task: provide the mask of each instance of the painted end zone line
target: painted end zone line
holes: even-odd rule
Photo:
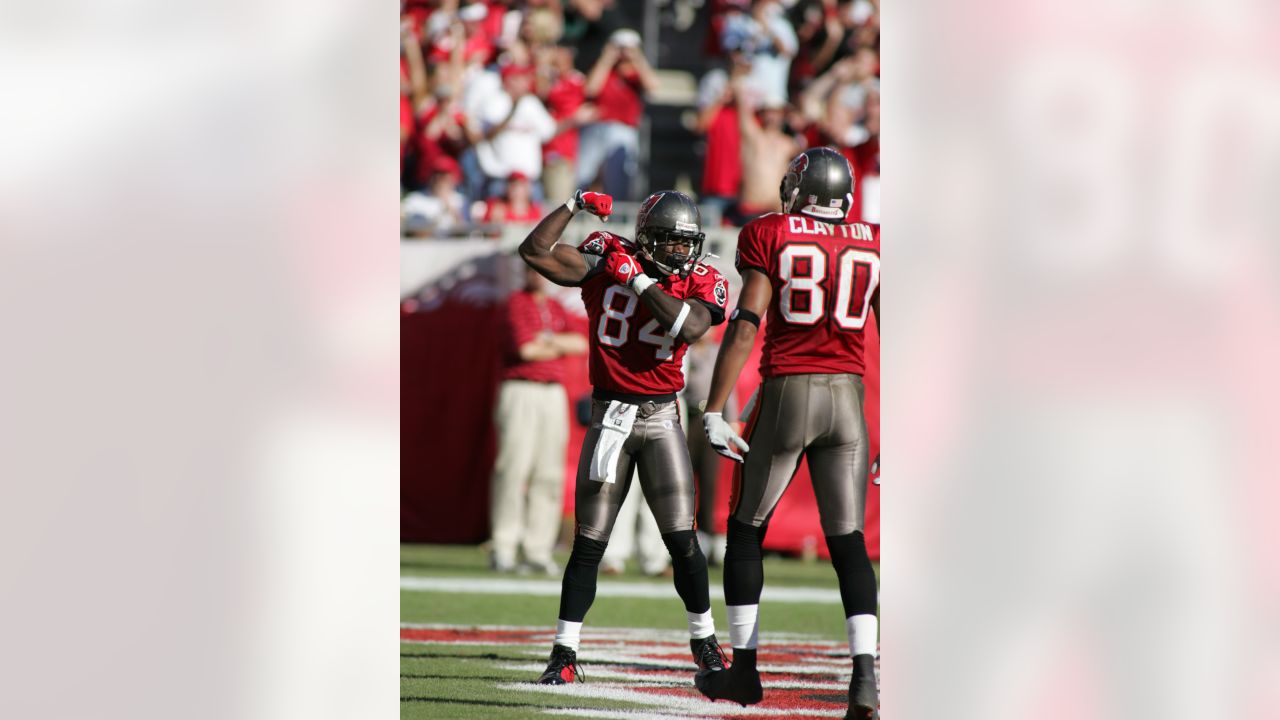
[[[520,580],[500,578],[443,578],[407,576],[400,579],[400,589],[408,591],[498,594],[559,597],[562,584],[557,580]],[[812,587],[773,587],[765,586],[762,598],[762,602],[837,604],[841,602],[838,590]],[[665,599],[673,596],[675,590],[670,584],[601,582],[597,586],[597,597],[619,597]],[[723,601],[723,588],[712,587],[713,596]]]

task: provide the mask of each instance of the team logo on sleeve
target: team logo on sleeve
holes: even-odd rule
[[[714,297],[717,304],[723,307],[727,302],[727,281],[723,278],[719,278],[714,287]]]
[[[605,240],[612,237],[609,233],[598,231],[591,235],[581,247],[582,252],[595,255],[603,255],[605,251]]]

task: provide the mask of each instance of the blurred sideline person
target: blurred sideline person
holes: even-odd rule
[[[704,432],[688,433],[688,446],[697,481],[698,493],[698,507],[697,516],[700,542],[707,548],[708,561],[713,567],[723,564],[726,546],[726,536],[716,532],[715,518],[722,460],[719,455],[708,443]],[[709,334],[690,347],[686,357],[686,386],[683,397],[689,416],[688,426],[701,427],[703,410],[709,395],[718,346]],[[735,393],[731,393],[723,413],[732,418],[737,416]],[[736,431],[739,424],[733,423]]]
[[[641,486],[633,484],[621,506],[601,562],[601,571],[608,575],[620,575],[624,573],[627,561],[634,555],[643,574],[649,576],[658,576],[670,573],[670,559],[655,518],[649,508]]]
[[[554,575],[560,570],[551,557],[562,514],[565,456],[569,430],[562,357],[586,353],[589,344],[583,335],[568,331],[568,313],[558,301],[546,295],[547,283],[537,272],[524,268],[524,289],[513,293],[508,301],[504,329],[506,349],[496,412],[498,445],[493,476],[491,504],[491,568],[497,571],[529,570]],[[523,549],[524,565],[517,566],[517,549]]]
[[[771,213],[753,221],[741,230],[736,264],[744,285],[720,350],[703,419],[708,441],[720,453],[740,462],[730,509],[724,583],[734,662],[729,671],[694,680],[705,695],[751,705],[764,697],[757,667],[758,607],[763,584],[761,546],[770,518],[802,459],[807,457],[822,528],[838,579],[853,666],[847,718],[877,719],[879,705],[874,666],[878,635],[876,578],[866,551],[863,530],[867,478],[870,463],[868,438],[863,412],[864,328],[873,310],[879,318],[879,233],[866,223],[844,224],[852,203],[852,171],[845,157],[829,147],[808,149],[793,159],[779,188],[784,213]],[[722,417],[728,397],[751,351],[762,315],[768,314],[761,366],[762,383],[751,403],[745,442]]]
[[[538,224],[519,248],[526,262],[556,284],[580,287],[589,320],[590,378],[593,388],[592,423],[583,443],[576,480],[576,531],[571,555],[564,573],[556,633],[548,665],[538,682],[549,685],[583,680],[576,660],[582,624],[595,596],[599,566],[635,468],[673,563],[673,583],[685,609],[697,678],[724,672],[724,656],[715,636],[709,596],[706,561],[695,534],[693,474],[675,397],[684,384],[681,364],[686,348],[724,318],[728,283],[718,271],[698,262],[704,239],[698,209],[691,199],[676,191],[655,192],[643,202],[637,216],[635,242],[607,232],[593,232],[577,246],[558,242],[574,213],[584,209],[603,218],[612,212],[612,197],[582,190]]]

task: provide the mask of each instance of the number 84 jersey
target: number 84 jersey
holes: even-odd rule
[[[830,224],[797,214],[769,213],[748,223],[740,232],[736,262],[739,273],[749,268],[761,271],[771,279],[773,293],[767,317],[760,373],[764,377],[817,373],[864,373],[864,329],[871,311],[871,300],[880,282],[879,229],[863,223]]]
[[[589,376],[593,388],[629,394],[655,395],[679,392],[684,386],[682,363],[688,345],[671,337],[652,315],[646,305],[628,288],[619,284],[601,269],[601,259],[616,243],[634,255],[638,250],[629,240],[606,232],[594,232],[578,247],[591,268],[579,287],[589,320]],[[672,297],[702,304],[710,312],[713,324],[723,323],[728,292],[727,279],[715,269],[698,263],[685,279],[675,275],[655,279],[658,287]]]

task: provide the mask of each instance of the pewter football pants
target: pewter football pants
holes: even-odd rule
[[[607,541],[632,480],[633,467],[637,468],[640,484],[662,534],[693,529],[695,506],[693,476],[685,439],[675,402],[641,404],[630,436],[626,440],[619,456],[615,483],[592,481],[589,476],[590,464],[608,402],[594,400],[592,406],[592,426],[585,438],[577,472],[575,497],[577,533],[595,540]]]
[[[839,536],[863,529],[869,460],[869,444],[863,412],[864,387],[860,376],[849,374],[806,374],[768,378],[763,383],[743,436],[751,447],[743,464],[735,469],[733,493],[730,502],[731,516],[740,522],[757,528],[766,524],[797,471],[802,456],[807,458],[824,536]]]
[[[598,566],[631,483],[634,468],[665,545],[671,556],[674,573],[673,582],[687,612],[704,613],[710,609],[706,562],[693,530],[695,501],[692,470],[676,403],[644,403],[639,406],[631,433],[624,442],[617,462],[616,483],[607,483],[590,480],[590,467],[608,402],[593,401],[592,426],[584,440],[576,481],[576,534],[574,546],[563,577],[559,618],[564,621],[579,622],[583,620],[595,597]]]
[[[732,606],[758,605],[763,585],[763,571],[760,550],[772,514],[791,481],[802,457],[807,457],[821,524],[838,578],[846,617],[876,613],[876,579],[866,553],[862,532],[868,467],[868,438],[862,410],[864,392],[861,377],[854,375],[811,374],[770,378],[763,383],[745,434],[750,449],[743,465],[736,469],[728,530],[724,580],[726,604]]]

